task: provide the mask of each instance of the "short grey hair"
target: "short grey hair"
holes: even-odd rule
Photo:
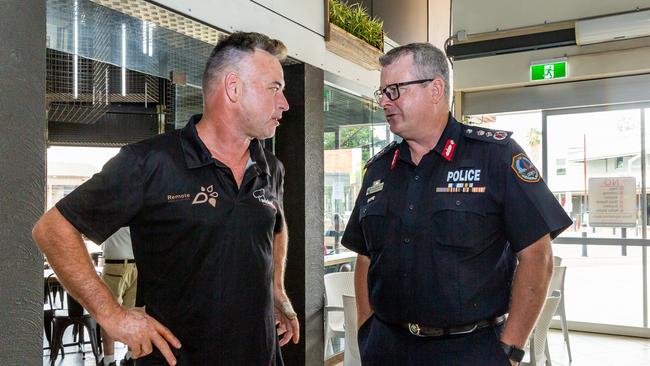
[[[413,43],[394,48],[379,58],[380,65],[383,67],[390,65],[398,59],[409,54],[413,56],[413,71],[416,77],[420,79],[435,78],[441,78],[444,82],[444,93],[447,103],[450,99],[450,89],[448,59],[443,51],[429,43]]]
[[[213,81],[219,77],[222,71],[231,66],[239,64],[245,57],[251,55],[257,49],[265,51],[271,54],[281,62],[286,58],[287,52],[287,48],[281,41],[270,38],[264,34],[252,32],[236,32],[226,36],[222,36],[212,51],[206,63],[202,80],[203,92],[204,96],[212,91]]]

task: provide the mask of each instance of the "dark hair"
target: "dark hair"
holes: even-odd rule
[[[439,78],[443,80],[445,84],[444,94],[447,102],[449,102],[450,95],[449,86],[449,70],[448,61],[445,53],[436,47],[429,43],[413,43],[394,48],[378,59],[382,67],[388,66],[397,60],[397,59],[410,54],[413,55],[413,71],[416,77],[420,79],[435,78]]]
[[[244,57],[252,53],[257,49],[263,50],[271,54],[282,62],[286,57],[287,50],[285,45],[281,41],[270,38],[263,34],[252,32],[236,32],[226,36],[222,36],[212,51],[206,63],[202,79],[203,93],[206,94],[210,92],[212,81],[228,66],[239,63]]]

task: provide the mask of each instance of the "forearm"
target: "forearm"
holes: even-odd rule
[[[41,250],[46,256],[58,279],[69,293],[100,323],[121,309],[109,290],[96,273],[87,250],[79,232],[63,217],[57,209],[53,208],[44,215],[35,226],[33,232],[33,238]]]
[[[362,325],[372,314],[373,312],[370,305],[367,281],[367,277],[370,263],[370,258],[360,254],[357,257],[355,268],[354,282],[355,286],[355,294],[357,306],[357,312],[358,326]]]
[[[504,343],[523,348],[534,326],[544,304],[547,294],[551,277],[553,272],[553,263],[552,252],[550,248],[550,239],[548,234],[518,254],[519,262],[512,285],[512,299],[508,319],[501,338]]]
[[[286,266],[286,262],[288,242],[288,232],[286,225],[283,225],[282,231],[274,234],[273,248],[274,268],[273,278],[274,286],[274,292],[276,293],[276,297],[283,297],[282,300],[287,301],[286,297],[284,283],[284,275]]]

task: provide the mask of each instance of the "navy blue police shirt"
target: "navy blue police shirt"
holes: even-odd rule
[[[357,253],[370,257],[368,284],[371,307],[380,319],[394,324],[411,322],[440,327],[458,326],[502,315],[508,311],[517,253],[549,232],[553,239],[570,225],[571,221],[541,178],[537,170],[508,132],[461,125],[451,115],[436,147],[422,158],[419,165],[413,164],[407,142],[392,143],[368,162],[363,184],[342,239],[342,244]]]
[[[124,147],[101,171],[57,203],[56,207],[78,230],[99,244],[122,226],[130,226],[134,254],[138,269],[136,306],[146,306],[146,312],[169,328],[181,340],[182,348],[175,352],[179,365],[275,365],[277,342],[274,320],[272,287],[273,267],[272,244],[275,232],[281,231],[283,226],[282,198],[284,169],[281,163],[256,140],[251,141],[249,149],[251,161],[239,189],[229,168],[214,158],[198,136],[195,125],[202,116],[196,115],[183,128]],[[149,357],[138,359],[138,365],[167,364],[156,349]]]

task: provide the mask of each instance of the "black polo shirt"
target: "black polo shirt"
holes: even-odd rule
[[[214,159],[198,136],[195,125],[202,116],[197,115],[182,129],[126,146],[93,177],[56,204],[57,208],[78,230],[99,244],[122,226],[130,226],[134,253],[138,269],[137,306],[146,306],[147,312],[169,328],[181,341],[182,349],[176,353],[180,365],[273,365],[277,352],[272,293],[273,259],[272,245],[274,233],[283,229],[282,201],[284,168],[281,163],[256,140],[250,142],[250,163],[239,189],[229,168]],[[158,351],[138,361],[139,365],[157,364],[162,358]]]
[[[371,258],[368,276],[370,302],[375,314],[386,322],[395,323],[413,322],[438,327],[462,325],[497,316],[508,311],[513,275],[516,265],[515,254],[549,232],[553,238],[572,223],[540,177],[538,172],[516,142],[510,139],[510,133],[462,125],[450,116],[444,131],[436,147],[422,158],[418,166],[413,164],[407,142],[391,144],[368,163],[361,190],[342,239],[343,246]]]

